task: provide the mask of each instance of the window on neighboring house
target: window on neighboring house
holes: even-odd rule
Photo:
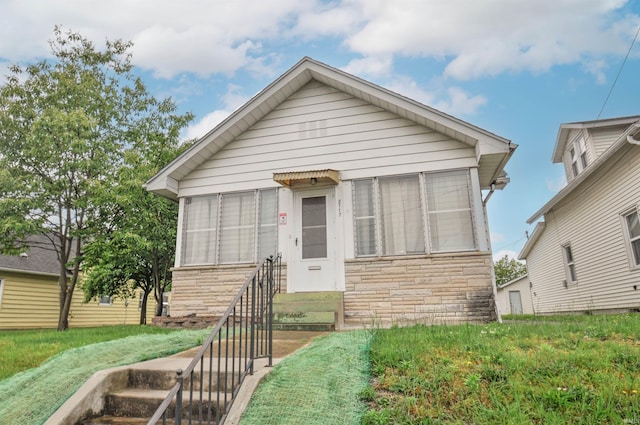
[[[262,190],[194,197],[185,199],[183,221],[182,265],[247,263],[254,262],[275,252],[277,244],[277,189]]]
[[[356,256],[399,255],[478,249],[475,238],[471,205],[469,175],[467,170],[431,173],[357,180],[353,182],[353,196],[355,251]],[[429,237],[425,239],[425,233],[429,233]]]
[[[574,141],[570,150],[571,164],[573,175],[575,177],[587,167],[586,147],[585,143],[584,138],[580,137],[577,141]]]
[[[640,217],[638,212],[639,211],[635,210],[623,216],[624,217],[627,229],[627,234],[630,246],[631,256],[632,262],[634,267],[640,266]]]
[[[4,279],[0,278],[0,310],[2,307],[2,300],[4,288]]]
[[[565,266],[567,279],[567,283],[577,283],[577,279],[574,260],[571,247],[570,245],[563,245],[563,253],[565,262]]]
[[[99,300],[99,305],[111,305],[112,303],[112,297],[109,295],[102,295]]]

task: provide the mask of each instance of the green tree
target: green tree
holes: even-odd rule
[[[141,80],[133,75],[129,42],[107,40],[102,50],[97,49],[92,42],[76,33],[56,27],[50,44],[54,61],[43,60],[25,67],[14,65],[0,91],[0,250],[5,253],[16,253],[25,246],[28,235],[41,234],[48,236],[60,262],[58,331],[68,329],[68,317],[74,288],[78,285],[85,243],[104,223],[98,212],[105,189],[113,178],[114,172],[123,164],[125,151],[145,146],[139,128],[156,118],[165,116],[158,103],[150,96]]]
[[[511,259],[506,255],[494,263],[494,269],[497,285],[501,285],[528,273],[525,264],[514,259]]]
[[[148,296],[153,293],[156,304],[155,316],[159,316],[162,311],[163,294],[171,285],[170,269],[174,262],[178,207],[176,203],[146,191],[143,187],[144,182],[158,171],[160,165],[167,163],[179,153],[177,133],[164,133],[146,134],[148,150],[133,150],[128,152],[123,165],[118,171],[114,184],[103,191],[104,200],[100,213],[103,222],[109,224],[86,245],[85,262],[87,278],[83,286],[86,300],[106,294],[129,299],[136,288],[142,289],[141,297],[140,324],[146,323]],[[191,116],[174,116],[174,120],[170,128],[179,129]],[[164,145],[157,143],[157,139],[164,140]]]

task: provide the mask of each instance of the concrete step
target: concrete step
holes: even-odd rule
[[[325,301],[293,301],[278,303],[274,303],[273,308],[274,314],[282,313],[303,312],[311,311],[320,312],[336,312],[339,310],[341,301],[333,300],[329,300]]]
[[[300,293],[292,293],[276,294],[273,307],[274,314],[273,323],[275,329],[288,330],[327,331],[335,330],[343,322],[343,296],[342,292],[302,292]]]
[[[149,418],[153,415],[168,393],[168,391],[158,390],[125,389],[107,394],[105,398],[105,403],[104,414],[108,416],[127,418]],[[185,391],[183,398],[183,419],[188,419],[190,414],[192,418],[198,418],[201,406],[203,412],[204,418],[207,418],[209,407],[211,407],[211,414],[214,419],[218,408],[218,403],[213,393],[214,399],[209,402],[207,393],[203,394],[203,399],[200,404],[200,394],[196,390],[193,395],[193,403],[190,410],[187,405],[189,398],[189,392]],[[175,403],[172,402],[167,411],[168,417],[175,417]],[[222,393],[220,403],[221,407],[225,404],[224,395]],[[228,401],[232,398],[228,393],[226,397]]]
[[[149,389],[158,390],[169,390],[176,384],[176,370],[167,370],[131,369],[129,372],[129,378],[127,388],[133,388],[143,390]],[[204,376],[202,380],[202,389],[207,390],[210,388],[216,389],[218,385],[218,379],[221,379],[221,385],[229,387],[238,380],[237,371],[240,361],[236,358],[236,376],[233,380],[230,372],[226,374],[221,373],[220,375],[214,370],[210,375],[207,367],[204,371]],[[193,374],[193,378],[194,390],[200,390],[200,372],[199,367]],[[192,380],[188,377],[184,378],[185,391],[189,391]],[[205,365],[209,361],[205,358]],[[214,359],[214,366],[218,360]],[[224,382],[226,376],[226,383]]]
[[[77,425],[147,425],[149,418],[120,417],[106,415],[99,417],[85,420],[78,423]],[[175,423],[173,419],[165,421],[167,425],[172,425]]]
[[[277,323],[335,323],[336,316],[336,312],[330,311],[297,311],[299,312],[281,313],[274,313],[273,321]]]
[[[277,304],[291,302],[316,301],[338,301],[342,302],[343,296],[343,292],[333,291],[331,292],[308,292],[286,293],[279,293],[275,295],[274,300],[274,304]]]
[[[280,331],[298,331],[321,332],[330,332],[335,330],[335,325],[332,323],[273,323],[273,329]]]

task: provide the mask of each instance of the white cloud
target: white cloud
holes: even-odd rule
[[[434,105],[436,108],[452,115],[473,115],[479,108],[487,103],[486,97],[479,95],[472,96],[470,95],[460,88],[456,87],[450,87],[447,91],[448,95],[448,99],[442,100],[438,102]]]
[[[458,87],[450,87],[443,91],[439,91],[436,93],[424,90],[412,79],[404,77],[396,77],[389,83],[384,86],[393,91],[449,114],[458,116],[461,115],[471,115],[477,112],[479,108],[487,103],[486,97],[479,95],[470,95],[462,89]]]
[[[205,115],[202,119],[186,128],[183,132],[182,140],[198,139],[202,137],[214,128],[241,106],[248,100],[246,97],[239,94],[241,87],[234,85],[229,85],[226,93],[221,98],[224,107],[221,109],[215,110]]]
[[[280,0],[275,8],[272,2],[252,0],[184,0],[177,2],[166,0],[115,0],[104,2],[77,0],[54,2],[43,0],[6,0],[0,3],[0,58],[14,62],[48,55],[53,26],[58,23],[100,43],[105,37],[135,41],[134,62],[160,77],[169,78],[181,73],[193,73],[199,76],[208,76],[216,73],[231,74],[241,68],[266,70],[273,74],[264,46],[271,42],[300,46],[302,42],[315,43],[329,40],[362,57],[346,68],[361,75],[361,70],[380,75],[390,72],[394,57],[433,58],[442,61],[445,76],[463,80],[512,71],[543,72],[556,65],[579,63],[601,83],[608,54],[625,54],[640,20],[639,16],[622,9],[627,2],[623,0],[449,0],[349,0],[328,2],[320,0]]]
[[[622,54],[630,42],[640,20],[637,15],[619,15],[615,12],[626,4],[625,0],[496,0],[484,1],[454,0],[445,2],[437,0],[425,1],[403,0],[392,1],[380,0],[359,0],[361,13],[366,19],[366,25],[352,33],[345,42],[352,50],[365,56],[400,55],[411,57],[429,57],[448,61],[444,75],[463,80],[510,71],[544,72],[554,65],[591,61],[592,57],[613,53]]]
[[[392,60],[391,56],[387,55],[385,56],[372,56],[351,60],[347,66],[342,69],[346,72],[366,78],[377,77],[384,77],[390,75],[392,70]]]

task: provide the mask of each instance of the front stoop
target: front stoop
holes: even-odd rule
[[[343,304],[343,292],[301,292],[299,293],[286,293],[276,294],[273,306],[273,323],[274,329],[291,330],[330,331],[342,328],[344,315]]]

